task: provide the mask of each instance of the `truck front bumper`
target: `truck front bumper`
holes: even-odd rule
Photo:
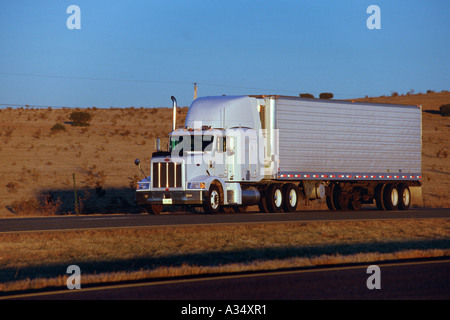
[[[198,190],[194,190],[190,191],[136,191],[136,201],[138,205],[155,204],[180,205],[201,205],[205,196],[204,191]]]

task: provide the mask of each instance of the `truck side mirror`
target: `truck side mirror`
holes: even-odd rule
[[[136,167],[137,165],[144,178],[146,177],[146,176],[140,165],[140,161],[139,159],[135,159],[134,164],[135,162]]]

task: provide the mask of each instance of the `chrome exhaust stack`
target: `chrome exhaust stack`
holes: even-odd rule
[[[175,97],[173,96],[171,96],[171,99],[173,103],[173,131],[177,130],[176,129],[176,121],[177,105],[177,101]]]

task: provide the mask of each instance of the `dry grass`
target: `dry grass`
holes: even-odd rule
[[[87,109],[93,117],[88,128],[69,125],[72,109],[43,110],[18,108],[0,109],[0,151],[2,162],[0,170],[0,217],[33,214],[28,211],[16,212],[13,207],[40,198],[43,194],[50,193],[56,202],[58,198],[62,203],[58,214],[74,213],[73,174],[76,174],[76,183],[79,195],[85,197],[84,213],[129,212],[133,210],[134,194],[129,183],[141,175],[134,164],[135,157],[141,159],[144,170],[148,171],[151,154],[154,150],[154,141],[156,137],[165,138],[171,130],[172,112],[171,108],[141,109],[130,108],[122,109]],[[179,108],[177,124],[182,125],[187,113],[187,108]],[[66,131],[56,131],[51,128],[58,123],[63,123]]]
[[[450,224],[448,219],[420,219],[413,220],[291,223],[243,225],[174,227],[58,232],[35,232],[23,234],[0,234],[0,290],[7,291],[58,285],[65,286],[66,268],[73,263],[81,267],[83,284],[212,273],[250,271],[357,262],[370,262],[396,259],[443,256],[450,256]]]

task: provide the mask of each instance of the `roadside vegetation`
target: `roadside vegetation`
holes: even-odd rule
[[[103,230],[87,230],[81,231],[8,233],[0,234],[0,291],[7,292],[57,286],[65,288],[67,277],[65,273],[68,266],[74,264],[81,268],[81,285],[109,282],[189,276],[203,274],[227,273],[270,270],[350,263],[373,263],[391,260],[450,256],[450,219],[403,219],[398,220],[322,222],[228,225],[126,228]]]

